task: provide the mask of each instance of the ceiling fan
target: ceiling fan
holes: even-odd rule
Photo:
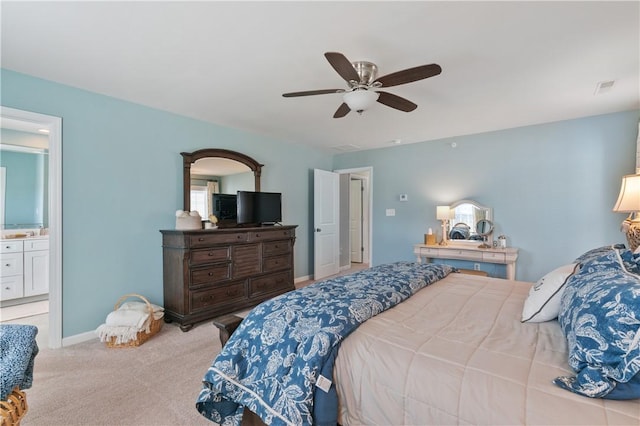
[[[295,97],[336,93],[343,93],[343,102],[336,111],[332,118],[340,118],[346,116],[352,109],[360,114],[376,102],[407,113],[418,108],[416,104],[402,97],[377,89],[405,84],[438,75],[442,70],[440,66],[436,64],[423,65],[396,72],[377,78],[378,67],[373,63],[365,61],[350,62],[341,52],[326,52],[324,55],[330,64],[336,71],[348,84],[348,89],[326,89],[286,93],[282,97]]]

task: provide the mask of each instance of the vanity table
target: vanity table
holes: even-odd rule
[[[518,249],[513,247],[505,248],[480,248],[468,243],[462,243],[458,244],[452,243],[450,245],[442,246],[419,244],[414,245],[414,252],[418,263],[424,262],[428,263],[433,261],[433,259],[441,259],[462,260],[481,263],[485,263],[502,264],[506,265],[506,279],[515,280],[516,270],[516,263],[518,255]]]

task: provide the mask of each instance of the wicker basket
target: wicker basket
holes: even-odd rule
[[[112,348],[118,348],[135,347],[139,346],[161,330],[163,323],[163,318],[158,319],[154,319],[153,308],[150,302],[142,295],[131,293],[133,294],[127,294],[121,297],[114,306],[114,310],[117,310],[123,302],[124,303],[128,298],[136,297],[143,300],[147,305],[148,310],[150,314],[149,317],[150,324],[149,328],[149,332],[143,331],[138,332],[136,338],[125,343],[116,344],[116,337],[111,337],[106,343],[107,347]]]
[[[18,426],[21,420],[28,410],[28,407],[25,393],[16,386],[8,396],[6,401],[0,401],[0,426]]]

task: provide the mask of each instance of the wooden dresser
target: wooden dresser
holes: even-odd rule
[[[294,289],[293,274],[293,250],[296,226],[281,226],[196,230],[161,230],[163,241],[163,273],[165,322],[177,321],[182,331],[188,331],[196,323],[236,311],[252,307],[272,297]]]

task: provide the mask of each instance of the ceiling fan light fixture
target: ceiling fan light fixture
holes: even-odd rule
[[[353,91],[347,92],[343,96],[344,102],[348,105],[350,109],[359,113],[371,107],[377,100],[379,96],[379,93],[372,91],[362,89],[358,89]]]

